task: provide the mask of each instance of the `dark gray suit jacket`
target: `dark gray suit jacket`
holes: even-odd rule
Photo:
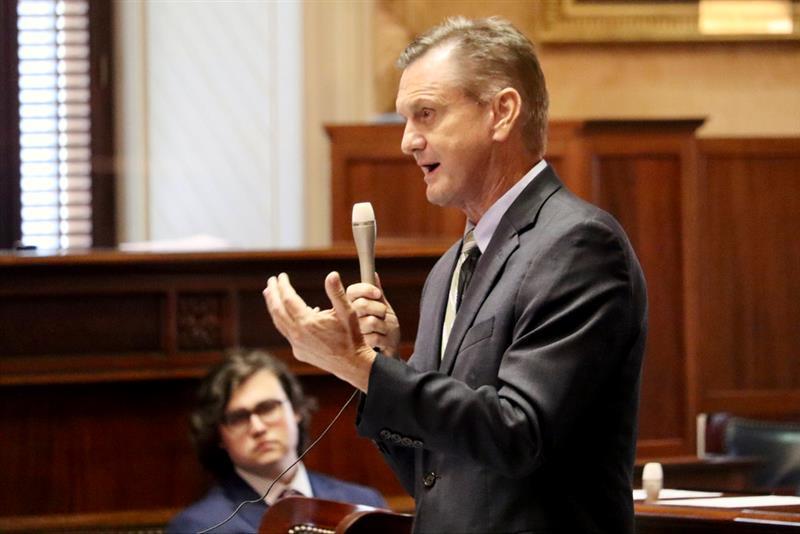
[[[171,520],[166,530],[168,534],[183,534],[196,533],[220,522],[229,516],[242,501],[257,500],[261,497],[240,477],[234,472],[229,477],[210,489],[204,497],[187,508]],[[366,505],[381,508],[388,507],[383,498],[375,489],[346,482],[314,472],[308,471],[311,486],[316,498]],[[226,524],[212,531],[216,534],[225,533],[257,533],[263,517],[268,507],[263,501],[252,504],[247,504]]]
[[[362,398],[357,425],[360,434],[375,439],[416,504],[415,532],[600,532],[618,534],[634,531],[631,483],[635,450],[639,386],[646,331],[646,291],[641,269],[625,233],[611,216],[571,194],[548,166],[510,206],[480,260],[456,318],[443,360],[440,364],[441,331],[450,278],[461,244],[457,243],[434,265],[423,290],[415,351],[408,364],[379,355],[371,371],[368,394]]]

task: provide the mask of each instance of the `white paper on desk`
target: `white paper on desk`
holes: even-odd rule
[[[718,497],[723,494],[720,492],[714,492],[698,491],[675,489],[662,489],[659,493],[659,500],[664,499],[680,499],[699,498]],[[633,489],[633,500],[637,501],[646,499],[646,493],[644,489]]]
[[[744,496],[724,497],[701,499],[686,499],[663,501],[659,500],[658,504],[664,505],[705,507],[716,508],[740,508],[800,505],[800,497],[794,496],[764,495],[758,496]]]

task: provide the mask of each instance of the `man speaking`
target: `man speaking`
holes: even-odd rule
[[[333,308],[323,311],[307,307],[284,274],[270,278],[263,294],[275,325],[291,344],[295,357],[329,371],[364,392],[357,422],[359,433],[376,441],[396,474],[416,502],[414,532],[588,532],[633,533],[632,477],[641,368],[646,334],[646,291],[641,269],[625,233],[611,216],[571,194],[544,160],[548,99],[544,78],[532,44],[508,22],[494,18],[479,20],[452,18],[410,43],[397,62],[403,70],[395,105],[406,121],[401,149],[419,164],[430,203],[460,208],[467,217],[466,235],[442,256],[429,275],[423,291],[414,353],[407,363],[398,358],[399,324],[381,288],[362,282],[345,290],[337,273],[330,273],[324,284]]]

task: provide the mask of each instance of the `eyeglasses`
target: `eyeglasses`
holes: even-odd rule
[[[264,424],[273,424],[279,421],[282,415],[281,406],[285,401],[280,399],[268,399],[258,403],[251,411],[244,408],[225,413],[222,417],[222,424],[234,431],[244,431],[249,428],[252,415],[256,414]]]

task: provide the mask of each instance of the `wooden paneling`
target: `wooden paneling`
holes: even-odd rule
[[[0,387],[0,435],[4,436],[0,454],[3,476],[0,480],[0,515],[27,515],[98,512],[116,510],[182,507],[200,496],[210,480],[200,468],[188,438],[188,417],[198,383],[194,379]],[[403,495],[403,490],[371,441],[357,438],[354,427],[356,399],[305,460],[308,467],[378,488],[388,496]],[[351,387],[328,375],[302,375],[301,380],[308,394],[317,398],[320,406],[312,421],[311,437],[318,436],[353,391]]]
[[[58,384],[27,386],[9,386],[0,388],[0,433],[3,437],[0,459],[4,474],[0,483],[0,509],[4,515],[17,515],[116,510],[180,505],[198,496],[206,482],[189,445],[187,419],[197,382],[188,380],[81,384]]]
[[[649,327],[641,391],[640,411],[648,416],[640,418],[639,435],[639,451],[648,446],[647,454],[656,456],[690,450],[691,445],[684,442],[690,435],[687,431],[687,396],[675,392],[686,392],[685,371],[686,355],[682,331],[683,308],[681,267],[682,263],[680,216],[680,161],[675,155],[650,153],[634,156],[598,155],[593,169],[597,177],[593,180],[594,201],[614,215],[626,229],[642,266],[648,286],[649,312],[648,317]]]
[[[422,172],[410,157],[399,151],[403,128],[401,124],[377,125],[327,126],[326,130],[331,140],[332,206],[332,240],[336,242],[352,240],[351,209],[354,203],[368,201],[372,203],[378,223],[379,236],[383,238],[402,238],[417,239],[451,237],[456,240],[463,232],[465,221],[463,215],[457,210],[438,207],[426,202],[425,187]]]
[[[694,181],[693,166],[695,155],[694,129],[700,124],[694,121],[615,123],[611,122],[590,124],[584,136],[584,152],[589,162],[589,200],[614,215],[627,232],[641,264],[647,282],[649,306],[648,320],[649,327],[642,379],[637,455],[655,457],[688,454],[694,450],[693,438],[694,410],[687,383],[688,355],[686,349],[683,328],[684,308],[682,202],[683,184]]]
[[[744,415],[783,415],[797,413],[800,404],[800,346],[797,333],[800,322],[800,242],[797,234],[800,227],[800,139],[771,140],[767,139],[731,140],[701,140],[701,173],[698,188],[697,232],[700,243],[697,266],[698,285],[703,296],[697,303],[697,367],[701,382],[699,407],[701,411],[732,411]]]
[[[188,438],[187,419],[200,376],[231,346],[264,347],[287,361],[311,395],[319,399],[319,409],[312,422],[312,436],[319,435],[353,390],[348,384],[290,358],[288,347],[268,318],[261,293],[268,276],[285,271],[310,305],[330,306],[323,292],[324,276],[336,268],[348,284],[357,280],[357,267],[353,246],[321,251],[208,253],[204,254],[130,254],[107,252],[58,256],[0,253],[0,467],[0,516],[95,513],[136,509],[181,508],[202,494],[209,481],[198,464]],[[346,479],[372,485],[392,500],[403,496],[402,489],[372,443],[355,435],[355,401],[307,458],[307,466]],[[379,244],[376,263],[404,328],[403,353],[409,354],[418,317],[418,300],[426,275],[446,245],[407,246]]]
[[[0,336],[0,354],[22,356],[84,354],[105,354],[158,351],[160,344],[158,321],[162,314],[162,301],[159,295],[151,293],[110,295],[85,293],[78,295],[73,294],[47,295],[21,295],[0,299],[0,322],[8,335]]]
[[[0,355],[0,384],[19,384],[199,376],[224,348],[238,345],[265,348],[288,356],[287,345],[267,317],[261,292],[269,275],[287,272],[309,305],[330,306],[322,288],[325,275],[338,269],[347,285],[358,280],[354,248],[350,245],[322,251],[274,252],[242,252],[195,254],[132,254],[104,252],[58,256],[0,253]],[[383,245],[379,240],[376,266],[386,282],[395,285],[387,290],[397,309],[398,316],[405,326],[405,345],[412,343],[419,295],[429,268],[445,247],[444,243],[411,246],[400,244]]]
[[[67,533],[159,534],[165,531],[165,527],[169,521],[180,509],[165,509],[127,510],[124,511],[77,514],[58,514],[18,516],[0,516],[0,531],[7,533],[30,533],[35,532],[39,534],[52,533],[62,534]]]

